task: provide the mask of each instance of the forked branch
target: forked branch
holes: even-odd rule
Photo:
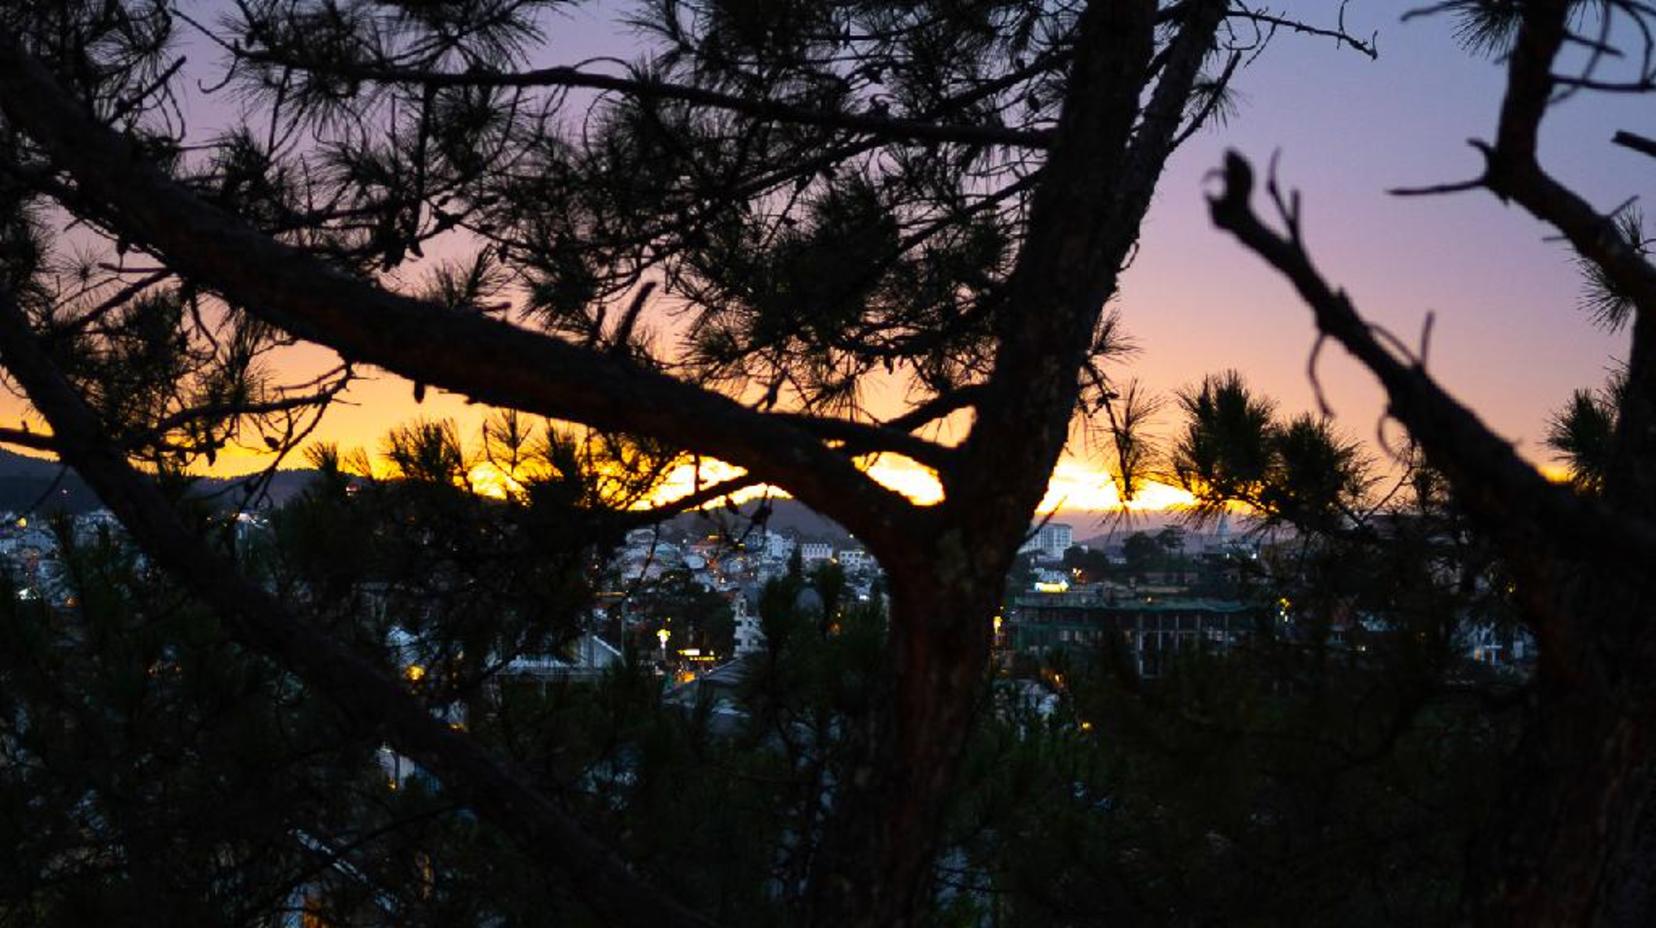
[[[1540,164],[1537,156],[1539,128],[1559,82],[1552,66],[1566,39],[1571,5],[1567,0],[1541,0],[1527,5],[1509,63],[1507,85],[1494,147],[1483,147],[1489,162],[1484,184],[1499,197],[1516,202],[1536,218],[1557,228],[1583,257],[1597,265],[1641,313],[1656,312],[1656,268],[1621,235],[1614,216],[1599,213],[1579,195],[1555,179]]]

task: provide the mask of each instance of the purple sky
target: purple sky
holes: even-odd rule
[[[1316,405],[1304,367],[1314,335],[1308,312],[1280,278],[1207,224],[1202,202],[1203,176],[1233,146],[1262,166],[1279,149],[1282,182],[1303,192],[1305,236],[1323,273],[1349,291],[1361,312],[1414,345],[1427,310],[1437,313],[1428,369],[1534,459],[1545,459],[1538,443],[1548,415],[1576,387],[1600,384],[1607,366],[1625,351],[1626,335],[1605,335],[1576,308],[1581,285],[1564,245],[1544,240],[1551,231],[1484,192],[1425,198],[1392,198],[1384,189],[1474,177],[1481,163],[1465,139],[1493,135],[1504,75],[1500,65],[1463,54],[1443,20],[1395,21],[1392,4],[1358,2],[1348,11],[1348,23],[1380,30],[1378,62],[1308,37],[1285,36],[1241,78],[1245,107],[1231,125],[1198,138],[1170,164],[1145,233],[1142,255],[1127,276],[1122,297],[1127,321],[1146,349],[1136,369],[1151,386],[1166,390],[1197,379],[1206,371],[1232,366],[1292,410]],[[1656,164],[1608,143],[1615,129],[1656,130],[1648,101],[1580,97],[1557,106],[1544,125],[1542,159],[1547,168],[1604,210],[1654,188]],[[1330,349],[1320,364],[1323,385],[1342,429],[1370,440],[1382,403],[1371,378],[1337,349]],[[1311,12],[1332,3],[1300,3]]]

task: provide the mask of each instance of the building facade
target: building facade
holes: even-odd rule
[[[1090,591],[1022,595],[1015,598],[1008,616],[1008,645],[1016,652],[1040,655],[1059,650],[1097,652],[1118,641],[1141,676],[1152,677],[1162,674],[1172,656],[1181,652],[1201,650],[1221,652],[1231,649],[1258,629],[1265,616],[1261,609],[1238,602],[1193,599],[1115,598]]]
[[[1020,553],[1035,553],[1044,561],[1062,561],[1065,552],[1073,545],[1073,527],[1065,523],[1047,522],[1040,525],[1020,549]]]
[[[831,544],[824,542],[803,542],[800,546],[801,561],[806,564],[820,563],[834,558],[834,549]]]

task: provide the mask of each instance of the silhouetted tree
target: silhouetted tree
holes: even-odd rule
[[[1105,552],[1101,550],[1088,548],[1077,545],[1066,550],[1064,554],[1063,565],[1066,570],[1081,570],[1087,582],[1096,582],[1107,578],[1113,573],[1114,568]]]
[[[1485,190],[1556,229],[1588,274],[1585,308],[1599,324],[1630,331],[1624,375],[1605,394],[1578,394],[1550,437],[1575,470],[1573,486],[1552,484],[1435,381],[1426,368],[1426,344],[1413,350],[1360,317],[1353,299],[1330,284],[1309,258],[1300,197],[1285,193],[1272,176],[1267,187],[1281,230],[1269,226],[1253,211],[1254,171],[1234,152],[1223,167],[1223,186],[1211,199],[1212,220],[1288,278],[1312,310],[1320,338],[1336,341],[1373,373],[1386,392],[1389,414],[1403,425],[1483,534],[1500,544],[1525,622],[1541,649],[1529,698],[1534,708],[1521,741],[1501,771],[1498,803],[1473,854],[1475,884],[1467,895],[1466,917],[1485,924],[1641,924],[1656,910],[1656,748],[1647,734],[1656,708],[1649,681],[1656,666],[1656,633],[1649,567],[1656,555],[1656,271],[1646,238],[1628,204],[1601,211],[1555,178],[1539,158],[1540,127],[1552,104],[1574,94],[1604,91],[1640,94],[1656,92],[1650,7],[1638,3],[1531,0],[1514,4],[1467,0],[1434,5],[1429,11],[1457,18],[1459,32],[1475,50],[1503,57],[1507,79],[1493,141],[1474,141],[1483,163],[1470,180],[1405,192],[1423,195]],[[1656,151],[1649,139],[1625,131],[1612,140],[1645,156]],[[1565,50],[1587,47],[1579,58]]]
[[[1123,544],[1123,555],[1129,572],[1135,579],[1142,580],[1160,556],[1161,550],[1154,537],[1145,532],[1137,531],[1127,537]]]
[[[164,4],[0,2],[0,194],[7,204],[0,355],[52,431],[0,434],[73,462],[158,565],[225,617],[227,631],[375,726],[535,860],[559,871],[601,917],[616,924],[696,924],[700,918],[655,890],[554,801],[465,735],[439,724],[395,682],[307,619],[304,604],[271,597],[195,536],[131,463],[176,470],[249,438],[281,452],[296,445],[324,406],[369,365],[473,400],[629,436],[623,462],[648,474],[662,462],[718,457],[744,473],[692,494],[702,502],[751,483],[776,484],[857,534],[887,572],[891,611],[882,668],[843,729],[852,775],[837,779],[799,924],[912,925],[930,905],[939,827],[978,705],[1002,583],[1078,412],[1109,423],[1124,491],[1141,476],[1144,395],[1105,368],[1125,347],[1116,317],[1106,312],[1169,154],[1227,107],[1229,80],[1280,24],[1374,54],[1340,26],[1299,23],[1222,0],[1092,2],[649,4],[632,20],[651,41],[637,65],[533,67],[551,3],[496,1],[424,4],[255,0],[200,24]],[[923,507],[876,483],[857,463],[875,452],[905,456],[936,471],[946,499]],[[210,85],[237,94],[247,117],[211,139],[184,136],[179,94]],[[280,382],[270,355],[298,340],[337,352],[341,364],[322,378]],[[881,420],[860,410],[859,386],[881,372],[912,382],[908,409]],[[171,48],[181,24],[223,55],[223,82],[185,74]],[[680,353],[653,351],[645,311],[656,289],[685,323]],[[46,237],[44,218],[66,212],[106,255]],[[967,409],[973,423],[956,446],[921,437],[924,427]],[[449,469],[440,435],[421,434],[407,464]],[[459,239],[463,258],[418,264],[428,247]]]

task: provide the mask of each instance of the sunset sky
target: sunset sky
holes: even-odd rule
[[[1204,176],[1232,146],[1262,165],[1279,149],[1282,181],[1303,191],[1306,239],[1325,274],[1348,289],[1362,313],[1414,344],[1427,311],[1436,312],[1429,369],[1536,463],[1547,463],[1540,441],[1548,414],[1578,386],[1598,385],[1627,338],[1598,331],[1576,307],[1581,284],[1563,245],[1545,240],[1549,230],[1483,192],[1412,200],[1387,196],[1385,188],[1465,179],[1476,174],[1480,161],[1465,139],[1491,135],[1504,76],[1497,64],[1465,55],[1442,20],[1397,21],[1397,3],[1355,0],[1345,15],[1352,32],[1378,31],[1378,62],[1318,38],[1284,34],[1238,77],[1243,109],[1229,125],[1200,134],[1175,157],[1159,188],[1136,262],[1125,276],[1119,304],[1142,353],[1119,374],[1139,377],[1156,393],[1168,394],[1210,372],[1233,367],[1291,412],[1315,406],[1305,367],[1313,336],[1309,314],[1282,280],[1208,223],[1203,200]],[[1645,101],[1597,96],[1568,101],[1552,109],[1544,128],[1542,161],[1602,210],[1656,189],[1651,160],[1608,143],[1617,128],[1656,135],[1656,116]],[[408,384],[381,373],[356,387],[320,428],[318,437],[348,447],[375,448],[386,429],[418,417],[454,417],[469,434],[484,412],[436,390],[417,406]],[[1364,371],[1331,347],[1320,364],[1322,382],[1341,429],[1372,444],[1380,410],[1380,394]],[[602,10],[586,9],[551,23],[545,59],[566,62],[604,54],[636,58],[636,39],[604,22]],[[1107,481],[1085,454],[1077,453],[1061,466],[1049,504],[1080,510],[1109,504]],[[215,104],[194,97],[186,113],[195,127],[222,117]],[[1312,20],[1331,17],[1335,3],[1319,0],[1286,4]],[[294,368],[328,363],[328,354],[316,349],[293,359]],[[886,472],[905,488],[920,488],[913,475],[888,462]],[[238,455],[220,466],[248,470],[255,461]],[[0,411],[14,422],[19,408],[14,400]]]

